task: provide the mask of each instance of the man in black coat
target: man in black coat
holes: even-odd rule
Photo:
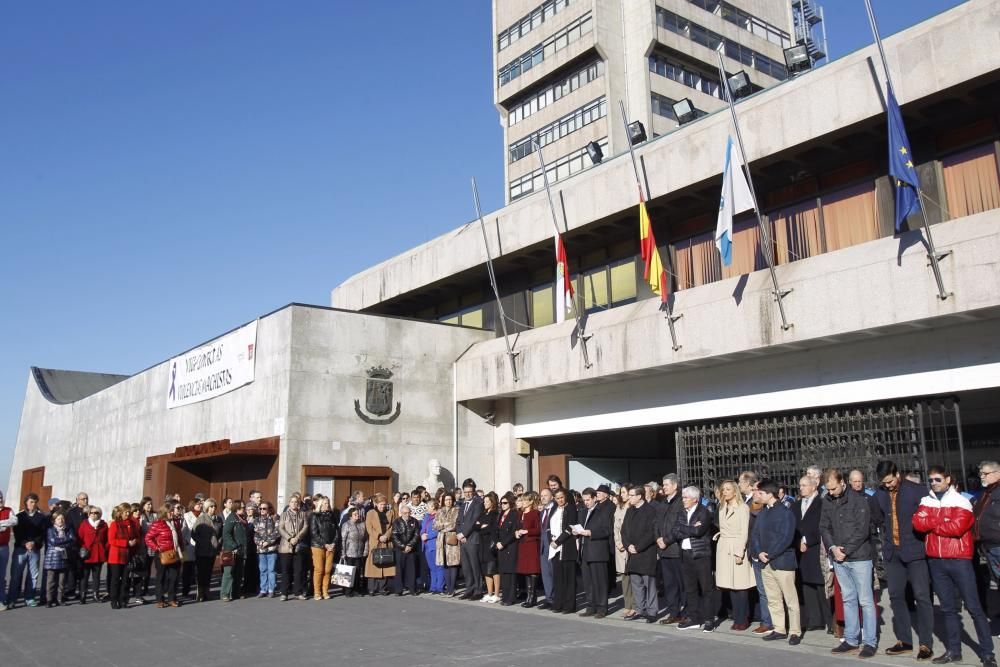
[[[484,510],[483,500],[476,494],[476,482],[470,478],[463,482],[462,499],[459,504],[459,513],[456,525],[456,532],[460,544],[462,573],[465,581],[465,592],[461,599],[481,599],[484,593],[484,584],[480,563],[480,537],[476,527],[480,520]]]
[[[687,612],[688,620],[677,624],[679,629],[703,629],[708,632],[715,630],[716,590],[712,573],[712,556],[710,534],[713,525],[709,512],[700,502],[701,493],[699,487],[689,486],[683,489],[681,496],[683,506],[672,532],[674,540],[680,543],[682,572],[687,600]]]
[[[574,533],[580,537],[580,554],[586,597],[586,609],[579,615],[585,617],[593,616],[599,620],[607,615],[608,591],[608,569],[607,564],[610,558],[609,543],[613,530],[613,517],[601,508],[594,489],[588,487],[581,492],[586,509],[580,531]]]
[[[797,521],[797,533],[799,542],[797,546],[799,575],[802,586],[803,604],[803,625],[806,630],[832,629],[832,623],[829,602],[825,590],[825,577],[821,564],[821,537],[819,524],[822,512],[821,498],[818,492],[818,486],[813,476],[805,475],[800,479],[799,488],[800,498],[795,506],[794,510]]]
[[[83,574],[83,561],[79,557],[79,550],[75,547],[67,551],[67,570],[66,597],[72,597],[76,595],[77,584]],[[76,497],[76,503],[68,510],[66,523],[74,535],[78,535],[78,531],[81,524],[88,520],[89,498],[88,494],[84,492],[79,492]]]
[[[626,572],[630,579],[637,613],[628,620],[644,620],[648,623],[654,623],[658,612],[658,604],[655,577],[657,568],[655,535],[657,514],[655,509],[645,501],[643,486],[628,486],[628,502],[630,506],[626,511],[621,530],[621,539],[627,553]]]
[[[659,549],[659,565],[664,589],[666,614],[659,624],[668,625],[680,622],[684,605],[684,590],[681,566],[681,554],[680,543],[673,539],[673,529],[682,510],[682,504],[678,476],[672,472],[663,478],[663,496],[661,503],[665,508],[658,521],[657,542]]]
[[[881,485],[875,495],[879,511],[873,519],[879,523],[883,533],[882,550],[893,617],[893,630],[897,643],[885,651],[890,656],[913,653],[911,616],[906,597],[907,583],[911,587],[917,609],[918,661],[932,658],[934,617],[930,588],[930,580],[924,544],[924,534],[913,531],[912,519],[927,491],[924,487],[902,478],[897,466],[892,461],[880,461],[876,468],[876,475]]]

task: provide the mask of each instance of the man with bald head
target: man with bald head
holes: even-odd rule
[[[807,630],[819,630],[832,628],[830,608],[825,592],[825,575],[821,561],[821,540],[819,524],[822,511],[817,480],[808,474],[801,477],[799,481],[799,500],[794,508],[800,540],[797,546],[799,553],[798,567],[803,595],[803,627]]]

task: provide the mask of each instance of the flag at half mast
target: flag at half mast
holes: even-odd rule
[[[669,294],[669,285],[665,269],[663,265],[641,189],[640,187],[639,196],[640,228],[640,241],[641,257],[644,263],[644,278],[654,293],[660,296],[662,302],[666,302]]]
[[[734,215],[753,208],[753,201],[747,181],[742,167],[743,161],[730,135],[727,142],[723,176],[723,183],[716,229],[715,240],[718,249],[724,266],[730,266],[732,262],[733,220]]]
[[[904,222],[910,214],[919,212],[918,190],[920,186],[918,178],[900,110],[891,85],[887,80],[887,102],[889,157],[889,174],[894,184],[895,198],[895,231],[901,233]]]
[[[563,322],[568,311],[573,305],[574,292],[568,266],[567,254],[560,233],[555,236],[556,254],[556,310],[555,315],[557,324]]]

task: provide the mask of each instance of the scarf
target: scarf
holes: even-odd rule
[[[91,526],[93,528],[96,530],[101,521],[101,519],[94,520],[92,517],[88,517],[88,522]]]

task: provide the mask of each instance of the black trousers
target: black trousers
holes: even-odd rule
[[[186,597],[190,595],[191,589],[196,577],[196,560],[186,560],[182,563],[181,580],[181,591],[183,596]]]
[[[117,602],[123,606],[127,604],[128,600],[128,590],[127,565],[108,564],[108,593],[110,602]]]
[[[455,594],[457,577],[459,566],[449,566],[445,567],[445,587],[444,592],[451,594]]]
[[[202,599],[207,600],[209,596],[211,581],[215,560],[215,556],[197,556],[194,563],[196,575],[197,589],[198,594]]]
[[[687,599],[687,615],[694,623],[702,623],[712,620],[718,607],[716,600],[716,590],[711,570],[712,560],[710,556],[694,559],[691,550],[683,550],[681,559],[684,588]]]
[[[406,553],[400,549],[395,549],[396,566],[394,580],[394,592],[401,594],[404,589],[409,590],[412,595],[416,595],[416,577],[418,565],[417,556],[417,552],[413,551]]]
[[[571,612],[576,610],[576,563],[572,561],[565,561],[553,559],[554,602],[552,608],[555,611]]]
[[[804,629],[815,628],[832,628],[832,621],[829,598],[826,597],[825,584],[816,584],[802,583],[803,608],[802,625]]]
[[[80,581],[80,595],[81,599],[86,598],[92,581],[92,594],[95,599],[99,598],[100,586],[100,576],[102,564],[99,562],[94,564],[84,564],[82,577]]]
[[[732,608],[733,620],[734,624],[749,624],[750,620],[749,589],[745,590],[740,590],[730,589],[729,595]]]
[[[582,564],[583,577],[586,594],[586,607],[589,611],[607,613],[608,591],[609,584],[607,562],[602,560],[597,562],[586,562]]]
[[[467,541],[461,545],[461,565],[465,587],[467,593],[471,592],[476,595],[482,595],[485,586],[480,561],[480,546],[478,542],[474,543]]]
[[[930,578],[927,561],[923,559],[905,563],[899,558],[899,554],[895,553],[891,560],[885,562],[891,606],[893,614],[893,630],[897,640],[912,645],[912,629],[910,612],[906,598],[907,584],[911,588],[917,610],[917,632],[919,644],[929,647],[933,647],[933,634],[934,616],[930,590]]]
[[[505,605],[512,605],[516,601],[517,591],[517,579],[518,575],[515,573],[501,573],[501,602]]]
[[[664,596],[662,601],[665,605],[667,615],[679,617],[685,606],[685,591],[680,558],[661,558],[659,561],[664,591]]]
[[[355,570],[353,584],[349,589],[344,589],[344,594],[350,596],[354,594],[363,594],[365,558],[363,557],[344,557],[345,564],[355,566]]]
[[[303,586],[306,559],[312,560],[309,552],[300,552],[298,553],[283,553],[279,554],[280,571],[282,580],[281,585],[282,595],[301,595],[305,593]]]
[[[243,592],[244,596],[251,595],[255,595],[259,592],[260,584],[260,575],[258,557],[256,548],[249,549],[245,559],[243,583],[240,590]]]
[[[176,601],[177,591],[177,584],[181,568],[181,563],[176,563],[169,565],[164,565],[158,560],[158,556],[154,556],[156,569],[156,597],[158,602],[163,601],[172,602]]]

